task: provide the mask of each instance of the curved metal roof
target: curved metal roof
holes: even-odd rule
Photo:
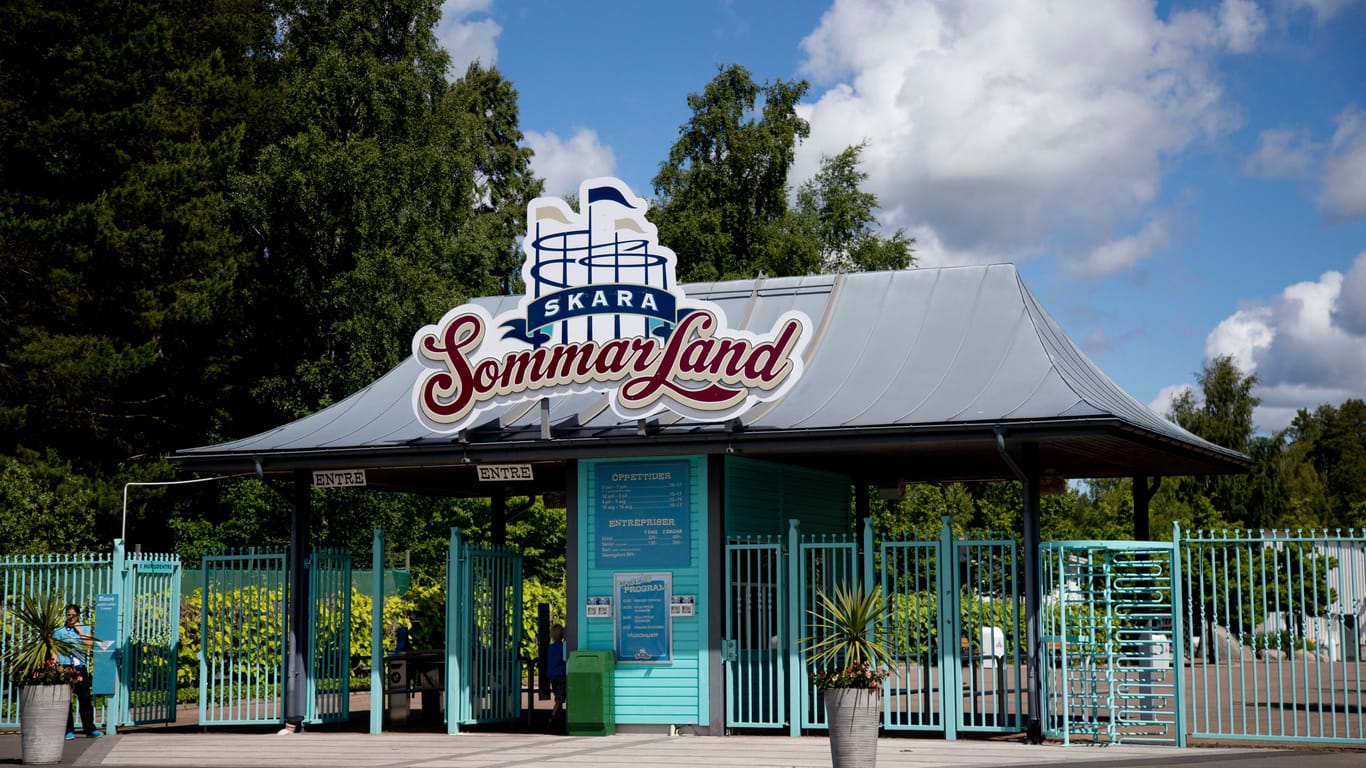
[[[331,407],[272,430],[231,442],[177,451],[171,458],[192,470],[277,472],[343,467],[368,467],[372,486],[456,493],[475,492],[472,463],[533,462],[548,488],[562,482],[563,462],[573,458],[727,452],[834,469],[866,481],[1014,479],[1009,463],[1000,456],[998,432],[1014,461],[1022,460],[1025,444],[1037,445],[1038,472],[1065,477],[1208,474],[1246,471],[1248,457],[1200,439],[1149,410],[1108,378],[1073,343],[1022,282],[1013,264],[996,265],[735,281],[685,286],[687,296],[720,305],[731,327],[764,332],[788,310],[803,310],[815,324],[803,375],[786,395],[724,423],[707,423],[669,413],[643,422],[621,420],[601,394],[566,395],[496,409],[458,436],[428,432],[413,415],[411,390],[422,365],[411,358],[363,389]],[[520,296],[475,299],[494,316],[516,306]]]

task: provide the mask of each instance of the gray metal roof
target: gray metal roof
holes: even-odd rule
[[[804,374],[786,395],[726,423],[706,423],[669,413],[643,422],[622,420],[602,394],[550,397],[546,417],[539,400],[493,410],[461,435],[428,432],[413,416],[412,386],[422,367],[412,357],[365,388],[329,408],[267,432],[227,443],[178,451],[171,457],[188,469],[214,471],[262,470],[268,472],[366,466],[371,485],[455,493],[477,492],[470,464],[481,462],[537,462],[537,480],[562,489],[564,460],[573,458],[729,452],[844,471],[865,481],[1011,479],[1015,476],[998,451],[998,430],[1014,462],[1027,458],[1024,445],[1038,445],[1038,471],[1066,477],[1240,473],[1250,464],[1245,455],[1206,442],[1155,414],[1116,385],[1082,353],[1024,285],[1012,264],[766,279],[687,285],[686,295],[720,305],[731,327],[765,333],[786,310],[803,310],[813,322],[816,334],[806,349]],[[517,306],[520,296],[475,299],[494,316]]]

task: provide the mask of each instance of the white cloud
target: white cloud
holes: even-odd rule
[[[1260,428],[1271,430],[1286,427],[1298,408],[1312,408],[1322,404],[1338,405],[1348,398],[1366,398],[1366,252],[1359,254],[1346,274],[1336,271],[1325,272],[1317,281],[1292,284],[1270,303],[1245,307],[1219,324],[1206,340],[1205,356],[1231,355],[1243,373],[1256,373],[1259,382],[1253,393],[1264,401],[1254,416]]]
[[[490,68],[496,65],[497,55],[497,39],[502,31],[501,26],[487,16],[493,0],[445,0],[441,7],[441,18],[437,25],[436,34],[438,44],[446,50],[451,59],[448,77],[453,80],[463,76],[471,62],[479,61],[483,67]]]
[[[1252,175],[1270,177],[1303,177],[1317,166],[1320,147],[1311,141],[1306,131],[1290,129],[1265,130],[1259,135],[1258,148],[1255,154],[1244,163],[1245,172]]]
[[[1169,385],[1162,388],[1154,399],[1146,406],[1153,412],[1165,418],[1172,412],[1172,402],[1188,391],[1194,392],[1194,386],[1186,382],[1185,384]]]
[[[1266,21],[1261,11],[1254,0],[1224,0],[1219,11],[1219,25],[1229,50],[1239,53],[1246,53],[1251,51],[1258,37],[1265,31]]]
[[[1307,9],[1314,15],[1316,22],[1321,24],[1330,20],[1345,8],[1360,1],[1358,0],[1289,0],[1289,4],[1292,9]]]
[[[1062,260],[1063,269],[1077,276],[1096,278],[1132,270],[1150,255],[1169,245],[1172,233],[1172,221],[1170,215],[1159,215],[1147,222],[1138,233],[1106,243],[1080,258]]]
[[[864,159],[870,186],[884,204],[883,223],[891,227],[932,228],[946,252],[996,254],[1031,249],[1062,228],[1077,227],[1089,241],[1113,239],[1113,230],[1142,218],[1162,187],[1164,161],[1200,141],[1222,136],[1238,123],[1214,77],[1213,60],[1232,46],[1250,45],[1264,24],[1243,2],[1228,2],[1215,15],[1186,11],[1159,19],[1151,4],[1130,2],[1022,3],[1011,0],[838,0],[804,42],[806,75],[832,85],[801,113],[812,123],[812,138],[800,147],[794,179],[806,178],[818,168],[819,157],[868,138]]]
[[[1319,203],[1329,215],[1335,218],[1354,218],[1366,214],[1366,114],[1356,109],[1347,109],[1338,116],[1336,129],[1324,165],[1321,190],[1318,199]]]
[[[566,141],[553,132],[540,133],[533,131],[525,131],[525,140],[534,153],[531,162],[532,172],[545,180],[544,194],[560,197],[577,192],[582,179],[615,175],[615,158],[611,148],[600,143],[596,132],[590,129],[579,129]]]

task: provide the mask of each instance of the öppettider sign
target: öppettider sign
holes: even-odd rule
[[[802,375],[802,356],[812,332],[812,321],[802,312],[785,312],[764,335],[730,328],[719,305],[688,298],[676,280],[676,254],[658,243],[656,227],[644,218],[648,203],[615,178],[592,178],[580,184],[578,213],[560,198],[538,197],[528,205],[522,274],[527,291],[515,310],[493,317],[477,304],[452,308],[438,323],[423,327],[413,339],[413,355],[424,367],[413,388],[413,409],[419,421],[431,431],[447,433],[469,427],[484,411],[526,400],[585,392],[605,392],[615,413],[625,419],[645,418],[667,409],[701,421],[723,421],[738,416],[759,403],[781,398]]]

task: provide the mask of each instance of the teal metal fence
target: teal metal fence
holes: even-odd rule
[[[782,538],[777,536],[734,538],[726,547],[726,581],[728,585],[724,638],[724,654],[727,691],[726,708],[727,726],[733,728],[779,728],[787,725],[787,656],[779,639],[787,637],[788,611],[781,588],[784,564]]]
[[[204,557],[202,565],[199,683],[199,721],[201,725],[233,725],[278,723],[282,721],[285,684],[287,585],[286,553],[281,550],[245,549]]]
[[[177,555],[135,552],[125,554],[121,540],[115,542],[114,572],[123,574],[120,607],[121,620],[119,664],[122,684],[115,698],[120,714],[118,725],[138,725],[175,722],[177,706],[177,668],[180,643],[181,587],[181,564]]]
[[[1198,531],[1185,536],[1175,531],[1181,558],[1185,610],[1182,617],[1188,632],[1187,725],[1192,737],[1225,740],[1366,744],[1366,690],[1362,626],[1366,618],[1366,530]]]
[[[1043,725],[1045,734],[1065,742],[1186,744],[1181,714],[1182,665],[1173,663],[1181,654],[1181,633],[1177,604],[1181,595],[1173,575],[1179,573],[1174,546],[1166,542],[1045,542],[1041,551],[1042,639],[1045,660]]]
[[[946,520],[938,537],[919,540],[888,540],[875,545],[870,523],[859,538],[842,535],[803,535],[793,522],[786,537],[738,537],[726,543],[727,598],[723,650],[727,726],[733,728],[787,728],[791,734],[826,727],[823,698],[810,682],[811,669],[800,647],[812,619],[822,611],[817,598],[840,584],[882,585],[885,599],[884,627],[893,657],[884,696],[883,727],[889,731],[938,731],[953,739],[959,731],[1018,732],[1024,725],[1022,642],[1023,630],[1016,543],[1012,538],[981,536],[956,541]]]
[[[522,622],[522,558],[515,548],[463,543],[459,529],[452,528],[448,549],[446,622],[447,634],[447,651],[444,682],[448,733],[457,733],[461,725],[483,724],[516,721],[521,715],[522,667],[520,657]]]
[[[20,638],[8,618],[8,609],[24,596],[49,592],[60,595],[64,601],[81,605],[84,618],[102,647],[115,647],[116,675],[113,696],[96,696],[95,721],[111,733],[121,726],[173,721],[175,717],[175,666],[178,644],[180,561],[174,554],[125,553],[122,539],[115,541],[111,554],[49,555],[25,555],[0,558],[0,599],[5,617],[0,634],[0,654]],[[0,728],[15,728],[19,726],[16,690],[0,669]],[[112,595],[117,606],[112,626],[97,624],[94,607],[98,595]]]
[[[307,698],[309,711],[304,718],[307,723],[344,722],[349,718],[351,641],[350,634],[352,583],[352,560],[349,552],[335,549],[315,549],[309,560],[311,619],[308,635],[308,657],[312,666],[308,682],[309,690]]]

